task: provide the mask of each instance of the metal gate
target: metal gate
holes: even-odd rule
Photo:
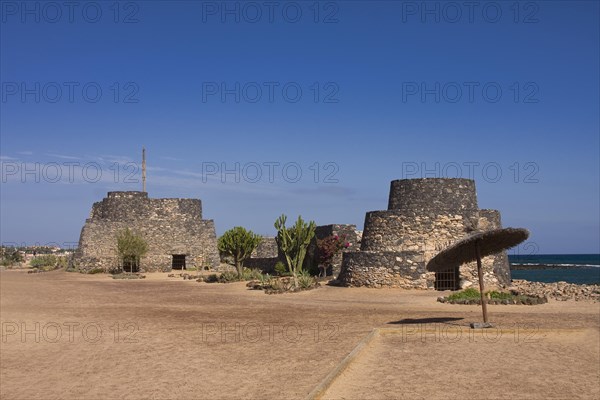
[[[174,255],[176,254],[172,255],[172,269],[175,270],[185,270],[186,268],[186,256],[184,255]]]
[[[447,290],[459,290],[459,267],[456,267],[449,270],[435,273],[435,289],[440,291]]]

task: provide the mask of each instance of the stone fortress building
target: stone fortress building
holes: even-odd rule
[[[82,229],[78,248],[73,256],[72,265],[84,271],[100,268],[106,271],[122,265],[117,256],[117,234],[126,228],[143,237],[148,245],[148,253],[140,260],[140,269],[144,271],[169,271],[173,269],[186,269],[190,267],[205,267],[216,268],[220,265],[215,228],[213,220],[203,220],[201,199],[161,198],[148,198],[147,192],[124,191],[122,192],[110,192],[102,201],[94,203],[90,215]]]
[[[338,283],[345,286],[392,287],[455,290],[477,284],[477,264],[449,265],[447,272],[435,273],[426,271],[427,262],[443,249],[473,232],[501,228],[500,212],[493,210],[483,210],[478,207],[474,180],[454,178],[398,179],[391,182],[388,210],[367,212],[360,251],[344,252]],[[510,284],[510,270],[506,251],[482,259],[485,285],[496,287]]]

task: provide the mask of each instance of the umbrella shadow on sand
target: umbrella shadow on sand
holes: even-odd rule
[[[401,319],[401,320],[389,322],[386,324],[398,324],[402,325],[407,324],[425,324],[442,323],[446,323],[450,325],[461,325],[459,324],[454,324],[450,322],[463,320],[465,318],[455,317],[431,317],[429,318],[418,318],[414,319],[410,318]]]

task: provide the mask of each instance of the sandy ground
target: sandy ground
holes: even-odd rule
[[[556,302],[535,306],[489,306],[489,313],[501,336],[496,341],[480,337],[470,340],[468,323],[481,320],[480,307],[436,303],[440,292],[326,287],[296,294],[270,295],[247,289],[244,284],[206,284],[167,278],[165,274],[148,274],[146,280],[116,281],[105,275],[84,275],[59,271],[31,275],[20,271],[0,271],[0,319],[3,327],[0,354],[0,398],[5,399],[94,399],[303,398],[333,370],[374,327],[393,329],[379,337],[337,378],[325,394],[326,398],[556,398],[598,398],[600,383],[600,304],[587,302]]]

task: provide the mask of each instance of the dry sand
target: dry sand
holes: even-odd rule
[[[146,280],[116,281],[105,275],[84,275],[59,271],[37,274],[6,270],[0,272],[0,317],[3,332],[0,351],[0,399],[93,399],[304,398],[375,328],[386,328],[325,391],[325,398],[598,398],[600,394],[600,304],[588,302],[555,302],[534,306],[489,306],[490,317],[501,333],[499,338],[478,336],[472,340],[468,324],[482,320],[479,306],[441,304],[434,301],[441,292],[327,287],[295,294],[271,295],[247,289],[244,284],[206,284],[167,278],[166,274],[148,274]]]

